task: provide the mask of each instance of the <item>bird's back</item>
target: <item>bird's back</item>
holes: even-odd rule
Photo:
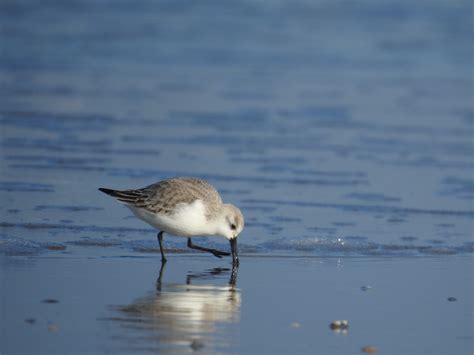
[[[220,209],[223,201],[215,188],[207,182],[201,179],[192,177],[176,177],[161,181],[141,189],[127,190],[121,191],[102,189],[100,190],[117,198],[118,200],[139,208],[142,208],[154,213],[172,214],[179,204],[190,204],[197,200],[201,200],[206,208],[206,215],[209,219],[216,214]]]

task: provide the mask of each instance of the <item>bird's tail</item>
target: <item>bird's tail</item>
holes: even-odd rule
[[[100,191],[114,197],[118,200],[122,202],[131,203],[137,200],[137,199],[140,195],[140,193],[136,190],[126,190],[122,191],[104,188],[99,188]]]

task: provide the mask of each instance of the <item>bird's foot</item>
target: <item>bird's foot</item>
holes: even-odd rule
[[[222,256],[229,256],[230,254],[229,252],[225,252],[214,249],[211,249],[211,253],[216,257],[218,258],[222,258]]]

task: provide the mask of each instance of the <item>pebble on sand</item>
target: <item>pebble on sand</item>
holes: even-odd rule
[[[48,327],[48,331],[51,332],[57,332],[59,331],[59,327],[55,324],[51,323],[53,324],[49,324]]]
[[[374,353],[378,351],[378,349],[374,346],[368,345],[370,346],[366,346],[361,349],[362,352],[367,353]]]
[[[194,351],[198,351],[202,349],[205,345],[202,341],[195,339],[191,342],[190,346]]]
[[[55,299],[46,299],[42,300],[43,303],[47,303],[52,304],[59,303],[59,300]]]

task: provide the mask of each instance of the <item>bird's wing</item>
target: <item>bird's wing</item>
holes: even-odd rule
[[[190,204],[199,199],[205,204],[207,210],[206,214],[211,215],[220,209],[222,202],[221,197],[214,187],[205,181],[197,178],[189,178],[181,177],[166,180],[153,184],[142,189],[121,191],[122,197],[118,199],[131,204],[139,208],[145,209],[154,213],[159,213],[172,214],[179,204]]]

